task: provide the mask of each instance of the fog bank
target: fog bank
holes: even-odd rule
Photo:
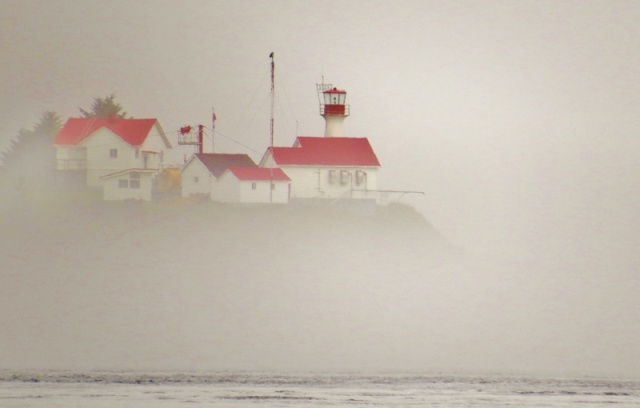
[[[624,307],[633,303],[634,288],[613,283],[587,268],[580,276],[525,263],[520,264],[472,259],[450,244],[413,208],[396,204],[363,214],[339,208],[311,207],[230,207],[207,202],[165,203],[104,203],[92,200],[57,204],[49,199],[46,205],[32,202],[0,219],[2,232],[0,290],[0,359],[3,368],[216,370],[351,371],[431,371],[445,370],[634,373],[637,350],[629,332],[640,334],[634,311]]]

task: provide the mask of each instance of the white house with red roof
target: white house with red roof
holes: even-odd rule
[[[230,167],[257,167],[254,161],[246,154],[199,153],[195,153],[182,168],[181,194],[183,198],[193,195],[206,195],[211,196],[216,187],[217,179]]]
[[[318,85],[318,90],[322,95],[324,102],[320,106],[320,112],[325,120],[325,137],[297,137],[292,147],[269,147],[260,162],[260,167],[276,167],[282,169],[291,180],[290,199],[341,199],[345,198],[362,199],[376,199],[378,173],[380,163],[368,139],[364,137],[345,137],[343,133],[343,121],[349,114],[349,105],[345,104],[347,92],[334,88],[328,84]]]
[[[131,169],[138,169],[160,171],[163,167],[165,154],[172,147],[157,119],[86,118],[70,118],[66,122],[53,143],[56,148],[57,168],[60,172],[80,173],[84,175],[88,187],[101,187],[104,183],[104,176],[115,174]]]
[[[211,198],[215,201],[241,203],[288,203],[291,180],[281,169],[275,168],[247,167],[228,167],[218,179],[215,188],[211,194]]]

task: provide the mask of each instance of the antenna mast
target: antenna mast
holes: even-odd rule
[[[215,123],[217,118],[215,112],[214,108],[212,106],[212,133],[211,137],[212,141],[212,148],[211,152],[214,153],[214,149],[215,145],[214,146],[215,134]]]
[[[272,162],[270,166],[270,183],[269,187],[270,195],[270,203],[274,202],[273,201],[273,167],[275,163],[275,160],[273,156],[274,138],[274,120],[275,98],[275,73],[274,52],[271,52],[270,56],[271,62],[271,104],[270,127],[270,144],[271,156]]]
[[[204,151],[203,147],[204,141],[204,126],[200,124],[199,126],[198,124],[198,153],[202,154]]]
[[[271,63],[271,105],[270,128],[270,147],[273,148],[274,142],[274,119],[275,97],[275,72],[274,55],[273,51],[270,55]]]

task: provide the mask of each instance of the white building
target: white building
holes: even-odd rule
[[[140,169],[160,171],[164,164],[164,158],[171,145],[160,125],[156,119],[85,118],[69,118],[53,142],[56,148],[57,168],[60,173],[73,173],[80,174],[88,187],[101,187],[104,182],[103,176],[130,169]]]
[[[281,168],[291,180],[290,199],[336,199],[343,198],[366,199],[376,199],[378,171],[380,163],[367,138],[345,137],[343,133],[343,121],[349,114],[349,105],[345,104],[347,92],[334,88],[329,84],[317,86],[324,102],[319,107],[326,124],[324,137],[297,137],[292,147],[278,147],[268,148],[260,163],[260,167],[274,167]]]
[[[298,137],[292,147],[279,147],[269,148],[261,161],[261,166],[267,167],[272,164],[276,167],[281,168],[291,180],[291,186],[290,199],[327,198],[365,198],[376,199],[375,190],[377,190],[377,175],[380,164],[367,138],[348,138]]]
[[[246,154],[229,154],[207,153],[195,153],[182,168],[182,176],[181,185],[183,198],[198,194],[210,196],[215,189],[217,180],[228,167],[257,167],[254,161]]]
[[[212,192],[211,197],[214,201],[242,203],[288,203],[291,183],[289,178],[281,169],[275,168],[245,167],[228,167],[218,179],[216,187]]]
[[[104,200],[110,201],[131,199],[148,201],[152,201],[153,183],[153,178],[156,174],[156,170],[146,169],[128,169],[100,177],[103,181]]]

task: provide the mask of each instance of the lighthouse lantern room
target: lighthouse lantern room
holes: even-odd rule
[[[325,120],[325,137],[344,137],[343,125],[343,121],[349,114],[349,105],[346,104],[346,91],[337,89],[330,84],[316,84],[320,98],[320,114]]]

